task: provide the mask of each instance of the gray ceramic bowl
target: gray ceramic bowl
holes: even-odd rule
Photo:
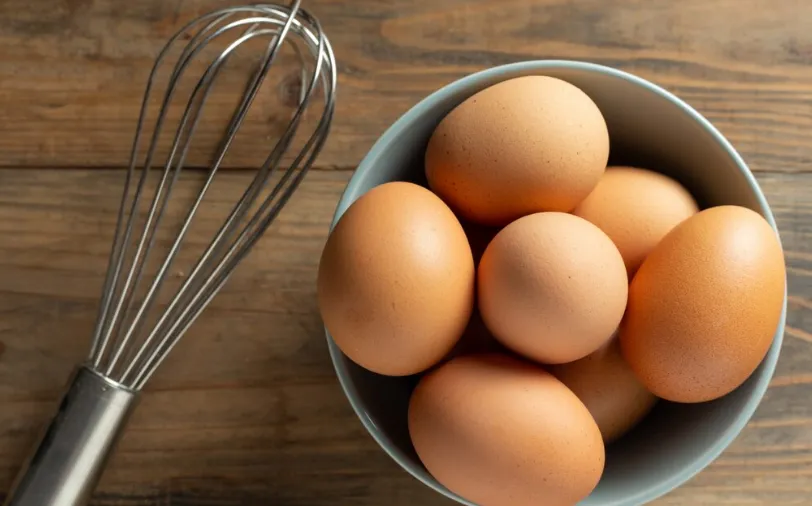
[[[774,219],[765,197],[747,166],[729,142],[701,115],[670,92],[640,78],[611,68],[581,62],[544,60],[509,64],[469,75],[435,92],[411,109],[383,134],[358,167],[338,205],[332,226],[352,202],[374,186],[394,180],[405,180],[424,184],[423,152],[434,127],[452,108],[477,91],[502,80],[528,74],[549,75],[568,81],[585,91],[598,104],[607,122],[611,140],[611,163],[635,164],[664,172],[682,182],[693,193],[702,207],[724,204],[742,205],[761,213],[775,229]],[[709,403],[682,405],[660,402],[653,412],[624,438],[607,447],[606,471],[594,492],[580,504],[585,506],[634,505],[646,503],[680,486],[713,461],[730,444],[752,416],[764,394],[776,366],[783,337],[786,302],[785,295],[784,312],[769,353],[748,381],[729,395]],[[348,398],[365,427],[386,452],[408,472],[434,490],[465,505],[473,504],[446,489],[428,474],[413,450],[407,430],[407,404],[417,378],[393,378],[376,375],[355,365],[337,347],[328,334],[328,342],[335,369]]]

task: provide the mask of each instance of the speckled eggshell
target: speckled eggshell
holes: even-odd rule
[[[678,224],[698,212],[697,204],[691,194],[675,180],[657,172],[633,167],[609,167],[591,194],[575,208],[573,214],[582,217],[601,228],[613,241],[622,255],[630,279],[646,257],[666,234]]]
[[[418,455],[430,474],[448,489],[481,506],[571,506],[590,494],[599,481],[604,468],[605,452],[599,429],[586,408],[568,388],[541,367],[505,355],[487,354],[456,358],[423,377],[411,397],[408,416],[409,433]]]
[[[318,304],[324,323],[339,348],[354,362],[376,373],[395,376],[409,375],[423,371],[440,361],[453,348],[465,329],[473,309],[475,290],[475,270],[472,253],[462,226],[447,205],[427,189],[411,183],[391,182],[374,188],[362,196],[347,209],[331,233],[323,250],[318,273]]]
[[[596,104],[580,89],[562,80],[544,76],[524,76],[500,82],[475,94],[456,107],[439,123],[430,139],[425,156],[425,169],[430,187],[461,215],[472,221],[488,225],[503,225],[524,215],[542,211],[570,211],[593,190],[605,169],[609,152],[609,139],[606,123]]]
[[[621,351],[636,375],[648,389],[658,396],[671,401],[689,403],[713,400],[733,391],[749,377],[767,353],[780,319],[785,291],[786,275],[783,253],[775,232],[763,218],[752,210],[735,206],[720,206],[701,211],[672,230],[645,260],[631,283],[627,313],[620,330]]]
[[[618,339],[612,339],[607,343],[589,355],[579,360],[565,364],[549,366],[549,371],[553,374],[575,393],[588,409],[598,425],[605,442],[615,441],[639,423],[650,411],[658,399],[642,385],[621,355]]]
[[[596,350],[611,338],[622,318],[627,301],[628,281],[622,258],[609,237],[596,226],[581,218],[565,213],[549,212],[528,215],[513,222],[500,231],[488,245],[478,267],[478,306],[485,324],[497,339],[513,351],[539,362],[551,364],[570,362],[581,358]]]

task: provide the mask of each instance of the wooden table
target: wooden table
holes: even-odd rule
[[[677,93],[704,114],[734,143],[754,170],[777,215],[789,267],[790,306],[784,349],[772,386],[752,422],[725,454],[703,473],[656,504],[812,505],[812,108],[812,2],[800,0],[644,0],[444,0],[306,0],[306,6],[322,19],[339,59],[339,101],[332,135],[315,169],[275,225],[150,384],[99,489],[95,505],[437,505],[450,503],[413,480],[379,449],[354,416],[333,375],[314,298],[315,269],[335,205],[355,166],[377,137],[394,120],[427,93],[467,73],[501,63],[538,58],[580,58],[632,71]],[[155,54],[171,32],[195,15],[224,4],[220,1],[6,0],[0,4],[0,352],[0,491],[7,489],[38,427],[48,418],[72,365],[86,354],[112,231],[116,207],[144,83]],[[264,95],[244,128],[248,135],[225,163],[238,170],[256,163],[285,119],[276,106],[288,106],[297,86],[291,61],[282,61],[271,93]],[[248,173],[234,169],[219,176],[218,204],[207,208],[193,239],[213,234],[216,213],[248,183]],[[220,133],[206,122],[189,163],[203,166],[208,153],[205,141]],[[228,83],[215,93],[211,113],[220,119],[229,112]]]

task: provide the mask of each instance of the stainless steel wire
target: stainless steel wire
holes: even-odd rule
[[[266,231],[301,182],[325,143],[334,113],[336,86],[336,64],[333,50],[317,19],[300,6],[301,0],[286,5],[264,4],[226,8],[199,17],[174,34],[158,55],[147,83],[126,176],[109,263],[87,365],[126,388],[140,390],[229,278],[230,274]],[[291,44],[301,62],[302,74],[298,105],[287,126],[246,189],[155,322],[151,326],[148,317],[155,306],[191,226],[260,89],[285,43]],[[153,279],[149,282],[146,268],[156,250],[158,232],[186,161],[213,85],[237,49],[251,41],[268,42],[230,121],[199,191]],[[190,66],[211,45],[230,37],[234,39],[211,61],[195,85],[174,133],[169,155],[163,166],[154,167],[162,132],[166,127],[168,111]],[[141,156],[148,107],[160,71],[173,47],[187,41],[173,66],[146,152]],[[311,107],[319,87],[323,95],[320,119],[286,169],[280,167],[301,127],[306,108]],[[159,171],[160,175],[139,228],[139,211],[146,200],[148,174]],[[143,298],[135,295],[145,282],[147,287]]]

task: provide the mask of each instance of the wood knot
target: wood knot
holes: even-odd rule
[[[291,72],[281,80],[278,86],[279,97],[282,104],[287,107],[296,108],[298,107],[303,85],[300,72]]]

